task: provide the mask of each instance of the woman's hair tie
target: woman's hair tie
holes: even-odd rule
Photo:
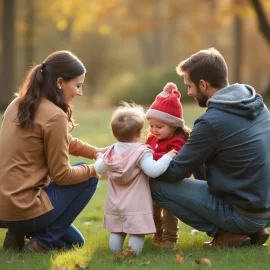
[[[41,73],[45,68],[45,63],[42,62],[41,65]]]

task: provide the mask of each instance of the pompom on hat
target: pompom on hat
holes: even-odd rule
[[[149,109],[146,113],[146,118],[148,119],[152,118],[165,123],[170,126],[175,127],[183,127],[185,123],[183,119],[183,113],[182,106],[180,100],[181,95],[177,88],[177,87],[174,83],[170,82],[168,83],[167,83],[162,92],[158,94],[155,100],[152,104]]]

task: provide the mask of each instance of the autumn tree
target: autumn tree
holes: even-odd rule
[[[3,28],[2,33],[3,46],[2,47],[2,75],[0,89],[0,110],[5,110],[12,98],[14,90],[14,76],[15,78],[14,71],[14,52],[15,54],[14,45],[14,22],[15,0],[3,0],[2,2],[3,6],[2,11],[3,9],[2,24]]]
[[[270,27],[269,23],[267,19],[266,13],[260,0],[250,0],[250,2],[256,14],[259,28],[264,37],[265,37],[266,41],[269,45],[270,47]]]
[[[269,23],[267,19],[266,12],[260,0],[250,0],[250,2],[254,10],[257,17],[258,25],[259,28],[266,41],[268,44],[269,47],[270,45],[270,27]],[[270,94],[270,73],[269,75],[269,80],[268,85],[264,91],[267,92],[268,97]],[[268,3],[269,4],[269,8],[270,8],[270,4]]]

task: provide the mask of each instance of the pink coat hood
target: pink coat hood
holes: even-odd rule
[[[143,156],[147,152],[153,152],[147,145],[139,143],[135,143],[125,151],[120,154],[115,154],[114,149],[115,145],[112,145],[106,152],[103,158],[104,163],[107,168],[108,177],[113,181],[115,181],[119,184],[126,184],[132,181],[136,178],[138,174],[142,173],[138,163]]]

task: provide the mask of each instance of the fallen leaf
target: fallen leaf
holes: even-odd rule
[[[84,269],[88,269],[88,265],[82,264],[75,264],[75,268]]]
[[[122,253],[118,253],[120,254],[117,254],[113,257],[117,260],[119,260],[125,257],[126,256]]]
[[[133,266],[134,262],[133,260],[129,260],[129,264],[132,264]]]
[[[133,256],[137,253],[134,251],[133,251],[131,246],[128,246],[125,250],[118,254],[116,254],[114,258],[117,260],[124,258],[124,257],[129,255]]]
[[[55,270],[68,270],[68,268],[64,268],[59,266],[57,266],[56,265]]]
[[[211,260],[210,260],[207,258],[203,258],[199,260],[195,260],[194,263],[196,265],[203,265],[211,267],[212,265]]]
[[[165,244],[164,242],[155,242],[154,245],[158,247],[162,247],[166,245]]]
[[[182,264],[183,264],[185,260],[184,255],[181,251],[180,253],[178,253],[175,257],[175,262]]]
[[[147,261],[149,262],[138,264],[144,266],[148,266],[150,263],[150,261]]]
[[[97,206],[95,207],[98,211],[102,211],[103,210],[102,206]]]
[[[126,253],[127,251],[128,255],[135,255],[135,250],[134,252],[131,246],[128,246],[125,251]]]
[[[202,264],[204,264],[211,267],[212,265],[212,263],[210,259],[206,258],[202,258],[201,260]]]

